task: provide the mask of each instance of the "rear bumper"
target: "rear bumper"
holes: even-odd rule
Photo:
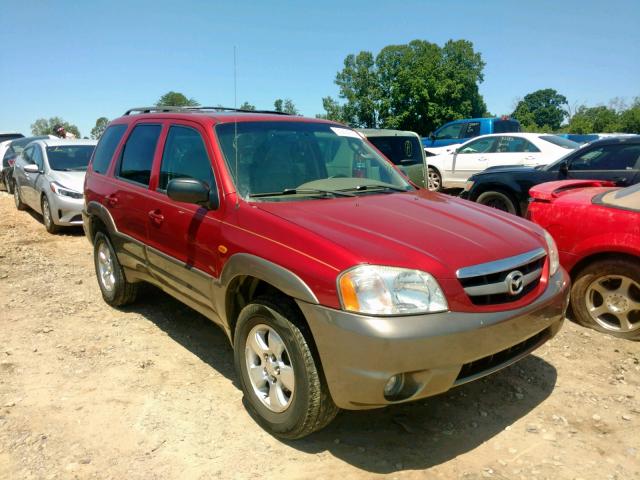
[[[514,363],[554,336],[561,327],[568,302],[569,279],[564,269],[560,270],[550,281],[546,291],[528,306],[515,310],[482,314],[447,312],[438,314],[398,317],[375,317],[359,315],[302,302],[298,302],[309,324],[316,344],[330,392],[336,405],[345,409],[360,409],[375,408],[395,403],[415,400],[444,392],[453,387],[484,376]],[[391,399],[384,396],[384,387],[390,376],[404,373],[404,388]]]

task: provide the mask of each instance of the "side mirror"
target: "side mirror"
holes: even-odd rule
[[[559,167],[559,171],[562,175],[567,176],[569,172],[568,166],[567,163],[562,163]]]
[[[169,198],[176,201],[195,204],[211,210],[216,210],[219,206],[219,200],[216,189],[212,190],[202,181],[190,178],[183,178],[179,179],[174,179],[170,181],[167,187],[167,194]]]
[[[434,141],[436,138],[434,133],[432,132],[430,132],[428,136],[428,138],[432,141]]]
[[[35,164],[28,164],[23,167],[23,170],[27,173],[40,173],[40,168]]]

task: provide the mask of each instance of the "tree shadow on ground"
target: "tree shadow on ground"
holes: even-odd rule
[[[386,474],[404,470],[420,470],[444,463],[479,446],[530,412],[550,395],[556,383],[557,373],[555,368],[540,357],[530,355],[514,365],[483,379],[455,388],[444,394],[415,402],[369,411],[342,411],[328,427],[301,440],[284,442],[292,448],[311,454],[327,452],[357,468],[373,473]],[[234,383],[239,388],[233,366],[233,352],[224,332],[209,320],[156,288],[150,287],[144,291],[142,300],[126,310],[142,314],[180,344]]]

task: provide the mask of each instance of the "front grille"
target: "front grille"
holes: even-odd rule
[[[538,286],[541,276],[546,254],[545,250],[541,248],[524,254],[496,261],[460,269],[457,273],[458,278],[465,291],[474,305],[491,305],[507,303],[518,300],[532,291]],[[519,282],[520,288],[514,289],[514,281]]]
[[[464,383],[489,374],[513,363],[533,350],[550,338],[550,329],[546,329],[531,337],[526,340],[501,351],[474,361],[464,364],[454,383],[456,385]]]

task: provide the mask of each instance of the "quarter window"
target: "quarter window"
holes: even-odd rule
[[[92,163],[93,171],[99,173],[104,174],[108,169],[115,150],[126,130],[127,126],[123,124],[118,125],[114,125],[107,128],[101,137],[99,142],[96,148]]]
[[[181,178],[192,178],[205,182],[210,189],[214,186],[214,179],[210,161],[201,135],[195,129],[179,126],[172,126],[169,130],[165,144],[161,165],[158,190],[166,190],[168,184],[171,180]]]
[[[138,125],[133,130],[129,136],[123,150],[119,172],[119,177],[147,186],[149,184],[154,155],[156,146],[161,129],[161,125]]]

